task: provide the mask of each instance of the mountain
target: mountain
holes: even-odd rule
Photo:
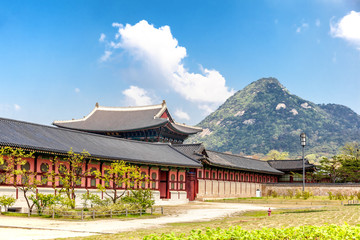
[[[226,102],[197,125],[205,130],[201,133],[188,139],[186,143],[195,142],[203,142],[207,148],[217,151],[248,155],[259,154],[266,154],[272,149],[289,152],[292,157],[300,156],[302,149],[300,145],[300,133],[305,132],[307,136],[307,143],[305,149],[306,155],[314,153],[324,155],[336,154],[339,148],[347,142],[360,141],[360,116],[347,107],[335,104],[316,104],[292,94],[275,78],[263,78],[250,84],[226,100]]]

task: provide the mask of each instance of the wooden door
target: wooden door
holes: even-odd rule
[[[196,190],[195,186],[196,178],[196,171],[190,171],[186,173],[186,184],[187,198],[191,201],[195,200],[196,195],[195,190]]]
[[[160,169],[159,184],[160,198],[167,199],[169,198],[169,189],[168,184],[169,186],[168,175],[168,171],[161,171]]]

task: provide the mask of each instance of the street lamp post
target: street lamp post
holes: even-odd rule
[[[305,189],[305,167],[304,152],[304,148],[306,144],[306,135],[305,133],[301,133],[300,136],[300,141],[302,148],[302,157],[303,173],[303,188],[302,190],[304,193]]]

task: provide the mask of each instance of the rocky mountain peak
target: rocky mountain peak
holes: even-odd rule
[[[299,133],[305,132],[309,139],[307,149],[317,153],[335,154],[339,147],[350,141],[360,141],[360,116],[348,108],[336,104],[318,105],[292,94],[275,78],[263,78],[253,82],[229,98],[221,106],[197,125],[206,130],[204,134],[190,138],[188,142],[204,142],[205,146],[216,151],[229,151],[236,154],[244,154],[248,155],[258,153],[266,154],[271,149],[289,152],[293,157],[302,152],[299,143]]]

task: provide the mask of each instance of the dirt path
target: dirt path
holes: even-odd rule
[[[32,239],[47,239],[80,236],[85,236],[97,234],[115,233],[143,228],[149,228],[158,227],[164,224],[177,222],[208,221],[216,218],[223,217],[242,211],[253,210],[266,210],[267,207],[256,205],[228,203],[202,203],[195,203],[174,207],[170,215],[157,218],[147,219],[121,220],[117,219],[112,219],[89,221],[71,221],[30,218],[0,216],[0,239],[5,240],[10,240],[19,239],[23,240]]]

